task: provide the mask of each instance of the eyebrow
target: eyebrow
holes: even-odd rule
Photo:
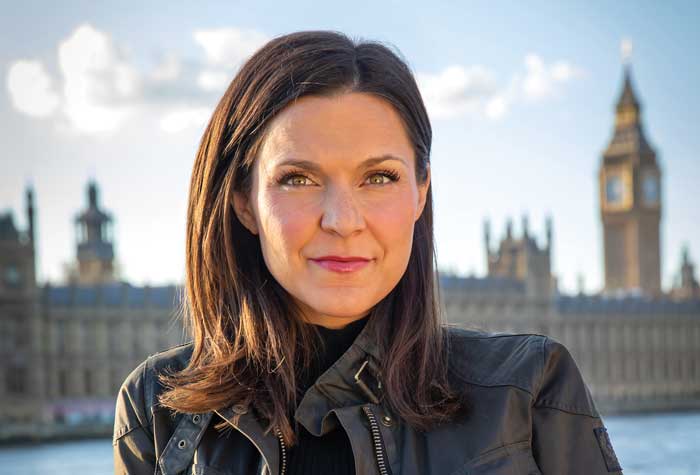
[[[308,160],[288,159],[278,163],[276,166],[279,167],[287,165],[307,169],[311,171],[318,172],[322,171],[320,165],[316,162]],[[408,165],[404,159],[390,154],[386,154],[376,157],[371,157],[363,161],[359,166],[367,168],[382,162],[392,160],[399,161],[408,167]]]

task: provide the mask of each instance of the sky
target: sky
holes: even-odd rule
[[[24,190],[29,184],[34,187],[37,218],[38,281],[61,283],[66,265],[75,260],[74,216],[86,206],[88,180],[98,181],[100,203],[114,218],[115,251],[122,278],[136,285],[181,283],[184,278],[184,238],[188,186],[195,153],[208,118],[242,62],[269,39],[292,31],[318,29],[342,31],[354,38],[381,41],[399,50],[416,76],[434,128],[431,162],[438,267],[445,272],[482,276],[487,271],[482,222],[490,220],[493,246],[505,234],[506,221],[512,218],[514,235],[521,236],[523,215],[527,215],[530,231],[543,246],[546,216],[553,220],[552,270],[563,293],[599,291],[603,284],[603,248],[598,199],[598,167],[613,130],[613,109],[622,85],[623,60],[630,64],[635,89],[642,104],[643,123],[662,170],[662,207],[661,236],[662,288],[669,289],[679,270],[683,244],[700,263],[700,209],[697,188],[700,183],[700,59],[700,3],[691,1],[479,2],[367,2],[175,1],[140,2],[5,2],[0,20],[0,74],[4,86],[0,95],[0,211],[12,211],[17,227],[26,228]]]

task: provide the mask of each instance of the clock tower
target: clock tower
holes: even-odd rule
[[[656,160],[656,153],[646,139],[641,121],[641,106],[634,91],[629,64],[625,65],[622,90],[615,109],[615,124],[612,138],[603,155],[599,171],[599,197],[603,231],[605,280],[604,293],[614,293],[620,291],[638,292],[650,296],[661,295],[660,274],[661,171]]]

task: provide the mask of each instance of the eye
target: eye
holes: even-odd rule
[[[304,180],[311,181],[307,176],[303,174],[301,170],[291,170],[284,174],[276,180],[277,184],[283,186],[290,186],[294,187],[305,186],[310,186],[305,184],[304,185]]]
[[[296,187],[297,186],[309,186],[304,182],[306,181],[310,183],[310,179],[304,175],[298,172],[290,172],[285,174],[277,180],[278,184]]]
[[[369,176],[370,184],[377,185],[383,185],[391,183],[399,180],[399,175],[396,171],[390,170],[383,170],[373,173]],[[379,180],[376,179],[378,176]],[[387,179],[388,181],[383,180]]]

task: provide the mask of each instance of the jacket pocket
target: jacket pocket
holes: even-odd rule
[[[543,475],[536,463],[531,450],[530,441],[523,441],[504,446],[487,452],[466,463],[464,475]]]

